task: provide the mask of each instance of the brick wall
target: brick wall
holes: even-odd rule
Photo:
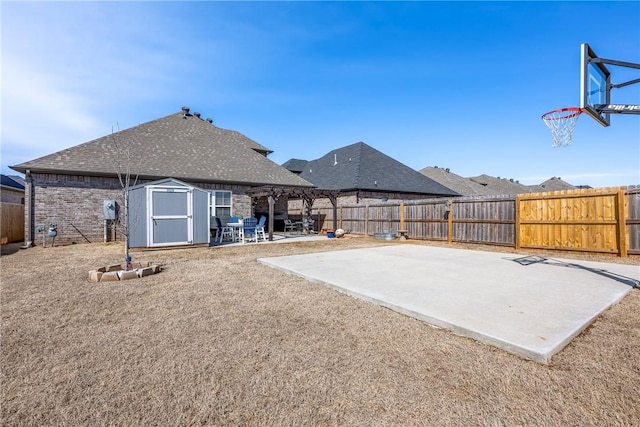
[[[259,197],[254,202],[254,216],[257,212],[264,213],[269,213],[268,197]],[[274,207],[274,215],[279,216],[286,215],[288,210],[287,206],[288,202],[286,198],[275,200]]]
[[[43,235],[35,232],[35,228],[41,224],[48,228],[49,223],[57,223],[58,229],[56,244],[64,245],[77,243],[98,242],[104,241],[103,200],[116,200],[121,210],[124,206],[124,194],[118,178],[112,177],[99,177],[32,173],[27,179],[25,195],[26,202],[25,211],[25,230],[32,235],[25,235],[25,241],[41,244]],[[233,192],[234,213],[251,216],[251,198],[243,194],[248,187],[240,186],[187,182],[188,184],[207,190],[225,190]],[[112,239],[115,230],[115,240],[123,240],[122,231],[118,226],[114,229],[108,228],[108,240]],[[136,184],[145,184],[153,180],[138,180]],[[30,211],[33,211],[33,222],[29,224]],[[119,219],[124,220],[122,211]]]
[[[343,193],[338,198],[338,206],[361,204],[376,204],[381,202],[384,197],[390,200],[422,200],[430,197],[426,195],[422,195],[403,193],[369,192],[363,190],[359,192],[349,192]],[[303,204],[302,200],[290,200],[288,206],[288,210],[291,215],[301,215]],[[331,208],[332,204],[328,198],[323,198],[314,200],[313,208]]]
[[[104,241],[103,200],[116,200],[122,207],[124,201],[122,188],[117,178],[76,176],[45,174],[32,174],[31,177],[33,190],[31,206],[33,210],[33,235],[30,240],[29,236],[24,237],[38,245],[42,240],[42,235],[35,232],[35,228],[41,225],[47,227],[51,223],[56,223],[58,232],[56,239],[56,244],[65,244],[95,242]],[[120,238],[116,233],[116,239]]]

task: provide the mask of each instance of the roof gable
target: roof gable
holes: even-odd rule
[[[555,191],[571,189],[575,189],[578,188],[564,181],[559,177],[553,177],[545,181],[538,185],[545,191]]]
[[[197,189],[197,187],[173,178],[167,176],[167,178],[154,181],[136,185],[131,187],[130,190],[149,187],[153,186],[164,187],[172,187],[170,186],[179,187],[183,187],[191,189]]]
[[[125,158],[119,162],[116,155],[130,153],[131,174],[152,179],[170,176],[187,181],[201,181],[255,185],[313,186],[311,184],[266,157],[270,150],[238,132],[219,128],[204,119],[183,111],[127,129],[33,160],[11,167],[20,172],[26,171],[86,175],[115,175],[118,167],[126,167],[129,161]],[[117,151],[116,144],[122,148]]]
[[[360,190],[413,193],[420,194],[455,196],[457,193],[362,142],[358,142],[329,152],[321,158],[307,162],[300,176],[322,189],[347,191],[348,190]]]

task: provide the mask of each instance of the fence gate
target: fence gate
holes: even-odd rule
[[[193,240],[193,232],[192,191],[187,188],[147,187],[148,216],[147,237],[147,244],[149,247],[156,246],[179,245],[191,244]]]

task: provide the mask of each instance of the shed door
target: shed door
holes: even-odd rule
[[[149,220],[148,229],[148,246],[162,246],[192,244],[193,239],[192,190],[184,188],[161,188],[148,188]]]

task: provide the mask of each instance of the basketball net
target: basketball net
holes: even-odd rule
[[[554,147],[566,146],[570,145],[572,141],[572,137],[578,118],[582,112],[581,108],[571,107],[551,111],[541,116],[544,122],[551,131],[553,140],[551,145]]]

